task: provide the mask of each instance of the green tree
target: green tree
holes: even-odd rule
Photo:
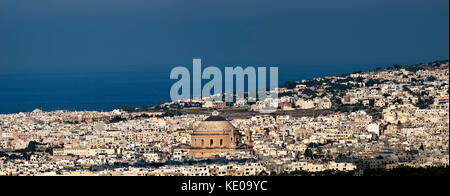
[[[311,149],[309,148],[307,148],[304,153],[305,158],[306,157],[313,158],[313,153]]]

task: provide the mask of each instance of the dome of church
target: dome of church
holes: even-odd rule
[[[209,117],[200,123],[196,129],[196,131],[226,131],[226,132],[230,131],[230,132],[235,130],[235,127],[225,118],[217,114]]]
[[[43,111],[39,109],[34,109],[31,113],[35,114],[36,113],[42,113]]]

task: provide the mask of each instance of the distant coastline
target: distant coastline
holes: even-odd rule
[[[173,82],[168,77],[169,72],[166,73],[161,71],[156,75],[159,77],[150,77],[150,73],[134,73],[127,75],[127,73],[108,73],[105,75],[93,75],[73,74],[77,76],[64,75],[62,76],[54,74],[51,79],[35,76],[42,80],[37,82],[29,81],[29,86],[25,85],[19,86],[25,90],[21,91],[14,90],[14,83],[18,83],[22,80],[27,80],[27,78],[18,74],[13,74],[15,78],[11,79],[12,86],[4,90],[5,86],[9,86],[8,82],[8,78],[2,77],[0,79],[0,114],[10,114],[23,112],[25,113],[30,112],[37,108],[46,111],[54,111],[58,110],[71,111],[110,111],[127,107],[131,108],[148,107],[153,107],[170,101],[168,94],[170,86]],[[407,65],[401,65],[397,64],[389,66],[353,70],[353,71],[342,75],[348,75],[353,73],[402,68],[415,69],[423,65],[430,65],[437,63],[448,62],[448,60],[437,60],[432,62]],[[304,80],[305,76],[299,76],[298,80],[287,80],[284,78],[292,78],[280,76],[280,87],[288,87]],[[68,80],[60,84],[55,84],[53,80]],[[72,87],[78,87],[74,89],[65,88],[64,83],[68,83]],[[322,73],[315,73],[307,75],[320,75]],[[56,86],[53,89],[46,86],[46,85]],[[335,75],[331,74],[328,76],[339,76],[339,74]],[[167,91],[166,95],[160,93]],[[322,76],[317,76],[316,78],[322,78]],[[28,80],[36,79],[35,77]]]

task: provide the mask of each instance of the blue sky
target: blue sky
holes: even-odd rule
[[[285,69],[292,67],[313,67],[325,69],[332,65],[346,66],[406,64],[448,59],[449,49],[449,0],[283,0],[275,1],[253,0],[232,0],[222,1],[200,0],[76,0],[42,0],[38,1],[16,0],[0,0],[0,73],[78,72],[100,72],[114,70],[150,70],[184,65],[191,66],[192,58],[202,58],[205,63],[218,66],[247,65],[262,66],[275,65]]]

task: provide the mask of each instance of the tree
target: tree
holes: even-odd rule
[[[313,158],[313,153],[311,149],[309,148],[307,148],[304,153],[305,158],[306,157]]]
[[[370,99],[369,101],[369,105],[372,109],[374,107],[375,101],[374,99]]]
[[[288,81],[282,86],[282,87],[290,89],[294,89],[295,88],[297,84],[300,84],[298,82]]]
[[[402,66],[401,64],[395,64],[394,67],[395,69],[399,69],[403,67]]]
[[[116,116],[112,118],[109,122],[111,123],[115,123],[120,122],[126,120],[126,119],[119,116]]]
[[[264,170],[262,171],[257,175],[260,176],[268,176],[269,174]]]
[[[436,78],[432,76],[430,76],[425,79],[429,82],[432,82],[436,80]]]

